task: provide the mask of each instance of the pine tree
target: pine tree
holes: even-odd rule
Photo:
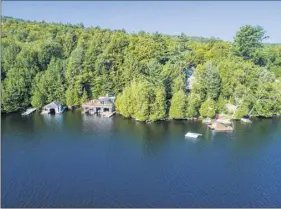
[[[211,62],[207,62],[204,67],[206,68],[206,75],[205,80],[206,78],[207,92],[207,97],[211,99],[216,100],[217,99],[220,92],[221,82],[221,81],[220,77],[216,68]]]
[[[84,89],[80,102],[80,104],[84,104],[88,99],[88,96],[86,91]]]
[[[170,118],[177,119],[181,119],[185,118],[186,108],[186,98],[185,94],[183,90],[181,90],[177,92],[173,95],[171,102],[170,110],[169,115]]]
[[[187,106],[186,117],[189,118],[195,117],[200,113],[198,113],[200,105],[201,105],[200,97],[201,96],[193,92],[191,92],[188,97],[187,100]]]
[[[164,118],[166,114],[166,106],[165,97],[166,97],[164,88],[162,87],[157,87],[155,91],[155,99],[153,103],[151,105],[150,111],[150,115],[149,117],[151,121],[154,121],[159,120]]]
[[[241,27],[234,38],[233,47],[232,45],[233,52],[237,55],[241,56],[245,59],[253,58],[254,54],[255,54],[256,50],[263,47],[262,41],[269,37],[265,36],[266,32],[261,26],[254,27],[250,25],[246,25]]]
[[[35,91],[34,95],[32,97],[31,103],[33,107],[40,108],[44,106],[46,102],[46,99],[43,94],[42,95],[39,91]]]
[[[249,110],[248,105],[246,104],[242,104],[239,106],[238,107],[233,116],[235,120],[236,119],[240,119],[244,116],[248,114]]]
[[[130,87],[125,87],[125,88],[121,94],[120,94],[119,98],[120,102],[119,101],[118,109],[123,116],[129,118],[127,117],[131,117],[134,112],[133,113],[133,109],[131,97],[131,91]]]
[[[217,109],[219,113],[223,113],[226,112],[226,101],[223,97],[223,96],[220,95],[217,102]]]
[[[212,118],[215,116],[216,112],[216,108],[215,101],[211,99],[207,99],[201,106],[199,111],[201,116],[203,117],[207,117]]]
[[[79,96],[77,91],[73,88],[70,88],[66,90],[66,102],[67,106],[75,106],[80,104]]]
[[[133,82],[132,86],[131,87],[132,101],[131,101],[133,105],[134,113],[132,114],[134,118],[136,118],[140,120],[141,121],[145,121],[149,119],[149,108],[150,104],[149,97],[149,89],[145,82]]]

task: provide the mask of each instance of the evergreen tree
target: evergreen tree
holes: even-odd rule
[[[133,104],[133,108],[134,110],[132,115],[133,117],[138,119],[141,121],[145,121],[149,119],[149,108],[150,104],[149,97],[149,90],[147,85],[143,82],[133,82],[131,86],[131,91],[132,97],[131,103]]]
[[[221,82],[221,81],[220,77],[216,68],[211,62],[207,62],[205,65],[206,71],[206,77],[207,93],[207,97],[211,99],[215,100],[217,99],[220,92]]]
[[[75,106],[80,104],[78,92],[73,88],[70,88],[66,90],[66,102],[67,106]]]
[[[280,113],[281,105],[281,98],[280,85],[279,83],[279,87],[273,83],[263,83],[261,84],[260,84],[257,90],[257,100],[254,102],[253,109],[254,110],[253,115],[267,117],[271,117]]]
[[[132,103],[132,99],[131,88],[129,87],[125,87],[123,91],[118,97],[117,99],[119,100],[117,108],[120,113],[125,117],[127,117],[127,118],[132,116],[134,112],[133,104]]]
[[[217,102],[217,111],[220,113],[225,113],[226,111],[226,100],[222,97],[224,96],[220,95]]]
[[[208,99],[204,102],[203,102],[201,106],[199,111],[201,116],[203,117],[207,117],[212,118],[215,116],[216,112],[216,106],[215,101],[211,99]]]
[[[155,99],[153,103],[151,104],[150,113],[150,117],[149,117],[151,121],[154,121],[159,120],[164,118],[166,114],[166,102],[165,97],[166,97],[164,88],[162,87],[157,87],[155,91]]]
[[[249,111],[248,105],[244,103],[245,104],[242,104],[239,106],[238,107],[234,114],[234,119],[241,119],[242,117],[247,115]]]
[[[170,118],[177,119],[181,119],[185,118],[186,102],[186,98],[185,94],[183,90],[181,90],[177,92],[173,95],[171,102],[170,110],[169,115]]]
[[[83,94],[81,98],[80,103],[80,104],[84,104],[88,99],[87,93],[84,89]]]
[[[242,27],[241,27],[239,31],[237,33],[234,39],[233,46],[233,50],[235,54],[241,56],[246,59],[254,58],[253,57],[257,49],[263,47],[262,41],[267,38],[265,30],[262,27],[258,26],[254,27],[250,25],[246,25]]]
[[[38,91],[35,91],[34,95],[32,97],[31,103],[33,107],[40,108],[42,108],[46,103],[46,99],[43,94]]]
[[[197,94],[193,92],[190,94],[189,95],[187,99],[187,107],[186,116],[187,118],[191,118],[197,116],[198,116],[199,112],[200,104],[201,106],[200,96]]]
[[[108,93],[117,95],[116,108],[120,113],[127,117],[136,117],[142,120],[157,120],[165,117],[165,103],[171,118],[179,118],[199,116],[201,107],[202,115],[209,115],[207,107],[213,106],[213,101],[217,102],[217,113],[224,112],[225,102],[239,106],[235,118],[248,113],[254,116],[270,117],[280,113],[281,45],[262,44],[265,37],[265,31],[260,27],[244,26],[237,32],[233,44],[219,40],[196,37],[178,36],[167,36],[159,33],[151,34],[143,32],[136,34],[129,34],[122,30],[114,30],[95,28],[86,28],[80,24],[76,25],[26,21],[2,17],[1,40],[2,59],[1,66],[1,102],[2,112],[10,112],[24,109],[31,105],[41,107],[45,104],[56,100],[69,105],[80,105],[86,98],[93,99]],[[187,89],[187,78],[192,75],[194,79],[191,89]],[[185,91],[188,95],[186,105]]]
[[[4,80],[1,93],[2,93],[1,99],[2,99],[3,110],[7,112],[12,112],[24,109],[30,104],[31,88],[32,73],[29,70],[25,68],[14,68],[9,70],[7,74],[7,78]]]

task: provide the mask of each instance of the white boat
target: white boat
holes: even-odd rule
[[[252,121],[246,118],[241,118],[241,121],[247,123],[252,123]]]
[[[194,138],[198,138],[198,136],[202,136],[202,134],[194,133],[189,132],[184,136],[187,137]]]

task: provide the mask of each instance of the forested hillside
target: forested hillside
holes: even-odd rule
[[[102,29],[98,27],[86,28],[82,25],[69,25],[17,20],[12,18],[3,18],[1,24],[2,28],[1,41],[2,58],[1,67],[1,112],[21,111],[29,106],[40,107],[52,101],[57,100],[69,106],[78,105],[88,100],[106,94],[117,95],[116,107],[119,112],[126,117],[133,117],[145,121],[153,121],[166,118],[189,118],[194,116],[213,117],[217,113],[225,112],[225,104],[229,103],[239,106],[234,115],[235,119],[250,113],[254,116],[270,117],[281,113],[281,46],[261,43],[267,35],[262,27],[248,26],[243,26],[235,35],[233,43],[226,42],[215,39],[192,38],[184,35],[176,36],[169,36],[157,33],[151,34],[143,32],[136,34],[129,34],[122,30],[114,30]],[[189,84],[188,79],[192,73],[194,77],[191,89],[187,88]]]

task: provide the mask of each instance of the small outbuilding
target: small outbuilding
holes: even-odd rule
[[[53,102],[49,104],[44,106],[43,109],[42,114],[60,114],[64,111],[64,107],[63,106],[60,102],[56,101],[53,101]]]

